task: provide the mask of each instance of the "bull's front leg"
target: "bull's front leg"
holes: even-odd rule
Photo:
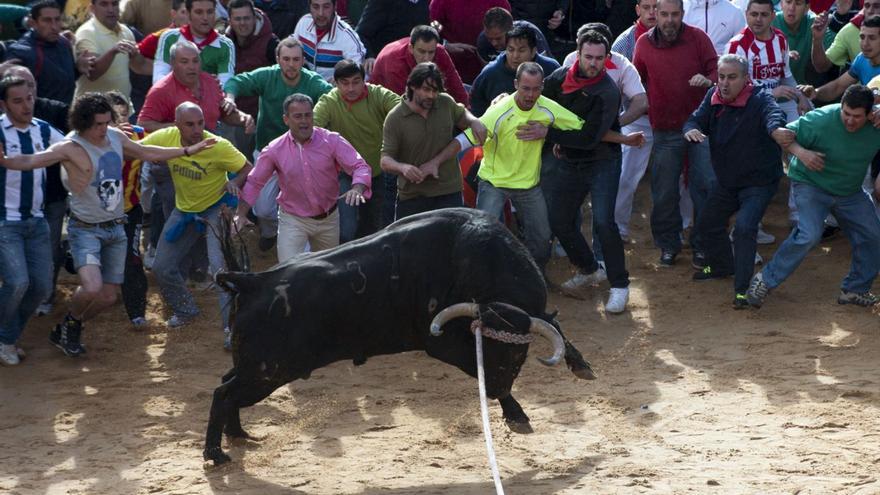
[[[503,411],[503,418],[510,429],[515,432],[524,434],[533,432],[529,418],[518,403],[510,393],[505,396],[498,399]]]
[[[213,461],[214,465],[219,465],[232,460],[229,456],[222,451],[221,444],[224,425],[226,425],[230,416],[230,412],[231,408],[235,408],[237,413],[237,407],[230,399],[229,394],[230,388],[235,382],[235,377],[232,378],[215,389],[212,402],[206,434],[203,456],[205,461]]]

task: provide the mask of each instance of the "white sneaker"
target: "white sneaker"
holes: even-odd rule
[[[14,344],[0,344],[0,363],[5,365],[12,366],[18,365],[20,361],[17,349]]]
[[[43,316],[47,315],[51,313],[53,309],[53,305],[50,303],[44,303],[39,305],[35,312],[36,316]]]
[[[156,247],[150,246],[147,251],[146,255],[144,256],[143,263],[145,269],[151,270],[154,264],[155,260],[156,252]]]
[[[629,289],[627,288],[611,288],[610,291],[609,298],[605,306],[606,312],[616,314],[624,312],[628,301]]]
[[[773,235],[765,231],[762,224],[758,224],[757,240],[757,244],[765,245],[774,243],[776,239]]]
[[[762,265],[764,261],[762,256],[758,253],[756,251],[754,262],[755,265]]]
[[[573,290],[590,285],[594,286],[597,285],[603,281],[607,280],[607,274],[604,268],[600,266],[597,270],[590,274],[586,274],[579,272],[577,273],[571,278],[562,284],[562,288],[568,290]]]

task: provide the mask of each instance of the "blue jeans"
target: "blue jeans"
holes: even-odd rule
[[[543,157],[541,186],[546,199],[550,225],[553,235],[557,237],[568,255],[569,261],[585,273],[592,273],[599,267],[592,250],[581,232],[579,214],[581,206],[589,193],[591,199],[593,232],[594,237],[602,244],[608,279],[612,288],[628,288],[629,280],[625,265],[623,245],[614,216],[621,168],[621,158],[589,163],[567,163],[556,158],[550,153]]]
[[[206,224],[206,232],[199,232],[194,224],[187,225],[181,236],[173,242],[166,240],[165,231],[181,222],[183,215],[176,207],[167,219],[157,249],[153,272],[157,280],[164,302],[172,308],[173,313],[185,318],[193,318],[199,314],[199,310],[191,293],[185,283],[185,279],[180,269],[181,260],[189,254],[191,249],[203,236],[207,236],[207,249],[209,274],[212,278],[219,270],[226,268],[219,240],[213,232],[220,233],[220,206],[214,206],[199,215]],[[222,318],[223,328],[228,327],[230,295],[217,287]]]
[[[758,225],[778,187],[778,180],[768,185],[737,188],[726,188],[718,184],[711,192],[703,210],[697,220],[695,228],[703,240],[708,264],[714,272],[725,274],[734,273],[735,277],[734,284],[735,294],[743,294],[747,291],[754,269],[754,261],[757,244]],[[727,231],[728,218],[736,212],[733,247],[732,251]]]
[[[53,267],[49,228],[45,218],[31,218],[23,221],[0,221],[0,278],[3,282],[0,286],[0,343],[10,345],[16,343],[30,317],[51,292]]]
[[[819,243],[824,227],[824,221],[829,211],[837,218],[839,225],[849,240],[852,248],[852,260],[850,270],[840,286],[845,292],[868,293],[880,267],[880,224],[870,200],[863,190],[848,196],[834,196],[817,187],[801,182],[792,182],[794,198],[799,214],[798,224],[786,240],[781,245],[763,271],[764,282],[771,288],[779,286],[797,267],[815,245]]]
[[[711,166],[708,141],[699,144],[686,142],[681,130],[669,131],[661,131],[655,130],[652,154],[651,175],[652,210],[651,215],[651,227],[655,245],[663,250],[680,252],[682,245],[681,237],[682,221],[679,204],[680,200],[679,181],[683,168],[685,154],[688,159],[688,186],[694,206],[694,213],[697,218],[704,207],[709,193],[715,182],[715,176]],[[699,251],[703,249],[700,237],[695,228],[691,233],[690,242],[693,249]]]
[[[372,234],[383,228],[383,209],[384,189],[383,176],[380,174],[372,178],[371,185],[371,197],[363,204],[359,206],[353,206],[346,204],[344,198],[340,198],[337,202],[337,207],[339,211],[340,225],[340,244]],[[340,195],[347,193],[352,187],[352,177],[343,172],[339,173]]]
[[[68,239],[75,269],[88,265],[96,265],[100,267],[103,283],[121,285],[124,279],[125,263],[127,248],[127,238],[123,224],[117,224],[109,226],[86,225],[71,219],[68,224]]]
[[[496,218],[500,218],[506,200],[510,199],[513,205],[521,216],[523,223],[525,245],[529,250],[539,267],[543,270],[549,260],[551,235],[547,210],[547,205],[539,185],[528,189],[519,189],[497,188],[487,181],[480,179],[476,207],[480,210],[487,212]]]

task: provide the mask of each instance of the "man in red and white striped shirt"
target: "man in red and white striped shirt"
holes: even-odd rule
[[[775,14],[771,0],[750,0],[746,12],[747,27],[739,34],[732,38],[728,46],[728,53],[741,55],[751,63],[750,75],[753,83],[772,91],[775,98],[786,115],[788,123],[796,120],[800,113],[808,111],[811,107],[807,98],[797,90],[796,83],[789,66],[789,52],[788,43],[783,33],[778,29],[770,26]]]

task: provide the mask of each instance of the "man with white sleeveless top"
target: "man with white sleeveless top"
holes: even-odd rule
[[[115,303],[120,286],[123,281],[126,243],[122,177],[123,158],[134,158],[146,161],[164,161],[184,155],[192,155],[212,145],[213,141],[205,141],[183,148],[166,148],[142,145],[132,141],[122,132],[109,126],[114,120],[114,110],[108,98],[100,93],[85,93],[76,99],[71,107],[70,120],[73,130],[66,139],[41,152],[13,157],[0,156],[0,166],[13,170],[36,170],[58,162],[63,163],[62,179],[69,192],[70,222],[67,230],[71,251],[80,282],[73,296],[69,312],[50,334],[50,341],[68,356],[75,357],[86,352],[80,341],[83,322],[92,318]]]

